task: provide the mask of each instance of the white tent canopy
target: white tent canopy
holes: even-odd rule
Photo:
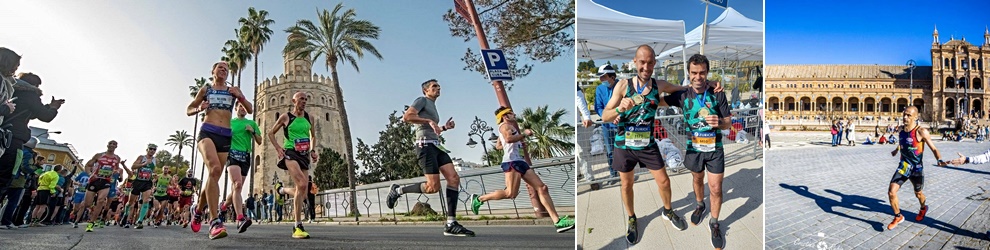
[[[705,55],[714,60],[753,61],[763,60],[763,45],[764,23],[748,18],[729,6],[718,18],[708,24],[707,41],[705,48]],[[701,45],[703,25],[700,25],[685,35],[687,49],[685,52],[683,47],[676,47],[660,53],[659,57],[667,59],[673,55],[679,54],[683,51],[689,55],[699,53]]]
[[[648,44],[658,53],[685,44],[684,29],[684,21],[662,20],[633,16],[613,10],[595,3],[591,0],[577,0],[576,7],[576,22],[577,32],[576,36],[580,51],[580,58],[584,60],[597,59],[631,60],[635,55],[635,51],[639,45]]]

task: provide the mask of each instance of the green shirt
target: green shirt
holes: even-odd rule
[[[166,194],[167,189],[170,183],[171,177],[171,176],[165,174],[161,174],[157,179],[153,196],[165,196]]]
[[[58,173],[52,170],[44,173],[39,178],[39,182],[38,191],[50,190],[54,190],[58,183],[59,178]]]
[[[645,93],[640,93],[646,90],[647,86],[641,86],[637,90],[631,79],[626,81],[627,85],[625,97],[636,99],[641,99],[641,103],[625,111],[620,113],[620,118],[617,124],[618,131],[615,135],[614,144],[615,148],[634,150],[642,150],[655,145],[653,130],[656,113],[659,106],[658,91],[656,88],[655,80],[651,78],[649,92]]]
[[[251,145],[253,135],[261,133],[256,122],[252,120],[244,118],[235,118],[231,120],[232,139],[231,146],[230,150],[236,150],[244,152],[249,152]],[[246,126],[251,126],[254,132],[254,134],[250,133],[246,130]]]
[[[723,149],[722,138],[722,131],[709,125],[705,120],[705,116],[712,115],[717,115],[719,119],[727,117],[731,117],[729,106],[724,92],[715,93],[712,88],[708,88],[704,93],[698,94],[691,90],[676,92],[663,98],[668,105],[679,107],[683,110],[684,123],[686,123],[685,130],[687,133],[687,152],[711,152]]]
[[[288,125],[284,130],[285,136],[283,148],[288,149],[295,149],[297,142],[300,144],[305,144],[308,149],[310,144],[309,139],[310,136],[311,122],[307,119],[308,115],[298,117],[293,115],[292,113],[288,113],[290,120]]]

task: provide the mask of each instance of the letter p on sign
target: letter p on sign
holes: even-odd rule
[[[503,51],[496,49],[492,49],[490,50],[482,50],[482,58],[491,81],[495,81],[499,80],[504,81],[511,81],[513,78],[507,62],[504,55]]]

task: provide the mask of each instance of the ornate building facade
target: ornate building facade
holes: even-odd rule
[[[767,119],[773,120],[788,119],[829,119],[842,118],[872,120],[897,120],[904,108],[910,105],[918,107],[924,121],[948,121],[966,117],[985,118],[988,107],[985,100],[990,97],[985,85],[990,75],[990,65],[983,64],[990,56],[990,30],[985,30],[983,46],[975,46],[964,39],[958,40],[952,38],[944,44],[940,43],[937,28],[933,34],[933,41],[930,51],[933,66],[917,66],[912,69],[908,66],[896,65],[767,65],[766,74]]]

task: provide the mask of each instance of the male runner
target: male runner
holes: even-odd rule
[[[161,226],[165,206],[169,203],[169,198],[167,194],[167,190],[170,184],[172,177],[171,169],[167,166],[163,166],[162,174],[158,174],[154,179],[153,204],[154,207],[152,215],[154,219],[152,222],[155,228]]]
[[[158,147],[154,144],[149,144],[147,150],[147,154],[139,156],[137,160],[132,164],[131,169],[135,173],[129,200],[128,206],[135,206],[140,207],[139,211],[130,211],[130,218],[124,228],[128,228],[131,222],[135,222],[135,229],[143,229],[143,221],[146,216],[147,212],[152,204],[152,192],[153,182],[152,184],[153,175],[156,165],[156,161],[154,154]]]
[[[403,193],[425,193],[429,194],[441,192],[440,179],[442,173],[447,182],[445,190],[447,222],[444,229],[444,236],[475,236],[474,232],[465,228],[456,221],[456,213],[459,191],[459,176],[455,170],[447,150],[443,148],[439,141],[439,135],[446,130],[452,129],[456,126],[452,118],[448,119],[444,126],[438,126],[439,118],[435,103],[440,94],[440,85],[434,78],[421,84],[423,96],[418,98],[407,108],[402,121],[414,124],[416,139],[416,151],[420,165],[426,178],[426,182],[408,185],[400,188],[399,184],[392,184],[387,200],[388,208],[393,209],[396,202]]]
[[[232,202],[236,214],[236,223],[239,233],[245,232],[252,223],[252,219],[244,214],[244,206],[242,202],[241,191],[245,180],[248,175],[251,166],[250,161],[252,138],[255,145],[260,145],[262,140],[257,123],[250,119],[245,118],[247,111],[243,103],[239,103],[237,107],[237,118],[231,120],[231,127],[232,141],[230,151],[226,162],[228,174],[233,184],[233,189],[225,201]],[[221,203],[221,208],[226,207]]]
[[[86,195],[86,190],[90,177],[89,170],[85,169],[80,174],[76,176],[73,180],[76,187],[72,202],[74,206],[71,214],[73,219],[82,215],[79,211],[86,209],[81,205]],[[74,219],[73,224],[73,228],[78,228],[78,224]]]
[[[705,209],[704,196],[704,180],[707,172],[710,200],[712,209],[709,224],[712,246],[719,249],[724,247],[724,241],[718,219],[722,202],[722,186],[725,166],[722,130],[731,128],[731,115],[728,101],[724,93],[716,93],[708,83],[707,79],[709,64],[707,57],[696,53],[688,61],[689,78],[691,83],[688,90],[677,92],[667,96],[663,100],[664,104],[679,107],[683,110],[683,114],[687,136],[687,148],[684,160],[684,166],[692,172],[693,180],[693,189],[697,206],[691,216],[692,225],[698,225],[704,216]]]
[[[46,213],[52,212],[48,207],[55,194],[61,187],[57,185],[59,173],[64,169],[61,165],[55,165],[51,171],[47,171],[38,177],[38,186],[37,193],[34,200],[34,204],[35,206],[32,215],[32,226],[41,226],[41,222],[46,218]]]
[[[318,159],[315,141],[311,140],[315,134],[315,122],[304,109],[308,99],[304,92],[298,92],[293,95],[293,107],[291,111],[281,115],[268,133],[269,140],[277,150],[280,160],[277,165],[281,169],[287,170],[293,181],[295,188],[282,188],[276,191],[282,194],[294,193],[294,200],[293,211],[295,223],[293,238],[302,239],[307,239],[311,236],[303,229],[301,211],[308,191],[306,187],[311,163],[315,163]],[[278,130],[284,134],[283,144],[279,146],[275,136]]]
[[[888,230],[892,230],[905,219],[900,213],[899,202],[897,195],[899,189],[904,182],[910,180],[914,188],[915,194],[921,205],[920,210],[916,217],[916,221],[922,221],[929,207],[925,204],[926,198],[922,191],[924,186],[924,179],[922,159],[925,144],[931,149],[940,166],[945,166],[946,162],[942,161],[940,153],[931,140],[928,131],[917,124],[919,118],[918,109],[913,106],[908,106],[903,112],[902,118],[904,125],[899,128],[898,141],[898,147],[890,154],[895,157],[900,151],[900,161],[897,169],[891,179],[888,191],[888,194],[895,217],[887,227]]]
[[[82,211],[89,207],[92,201],[96,200],[96,205],[90,214],[86,232],[93,232],[93,228],[99,220],[99,214],[101,214],[106,205],[105,199],[98,199],[102,197],[107,197],[111,183],[111,179],[114,171],[122,164],[121,158],[114,153],[117,146],[117,141],[110,141],[107,146],[107,151],[102,153],[95,154],[86,164],[86,170],[90,172],[90,178],[88,182],[86,195],[84,196],[82,207],[75,221],[77,223],[81,219]]]
[[[181,190],[179,201],[181,208],[179,211],[182,211],[183,228],[189,225],[188,219],[190,218],[189,214],[192,203],[192,197],[198,187],[197,181],[194,177],[194,172],[191,167],[187,172],[185,177],[179,180],[178,184]]]
[[[558,233],[565,232],[574,228],[574,221],[566,216],[559,217],[549,193],[548,188],[534,171],[530,171],[530,166],[521,153],[523,149],[522,141],[533,134],[528,128],[521,133],[509,123],[516,122],[516,116],[509,107],[500,107],[496,112],[496,120],[499,126],[501,144],[504,151],[501,167],[506,177],[506,190],[497,190],[482,196],[475,194],[471,195],[472,205],[472,212],[477,215],[479,210],[483,203],[490,200],[513,199],[518,195],[521,179],[531,186],[536,187],[543,206],[548,212],[555,225]]]

